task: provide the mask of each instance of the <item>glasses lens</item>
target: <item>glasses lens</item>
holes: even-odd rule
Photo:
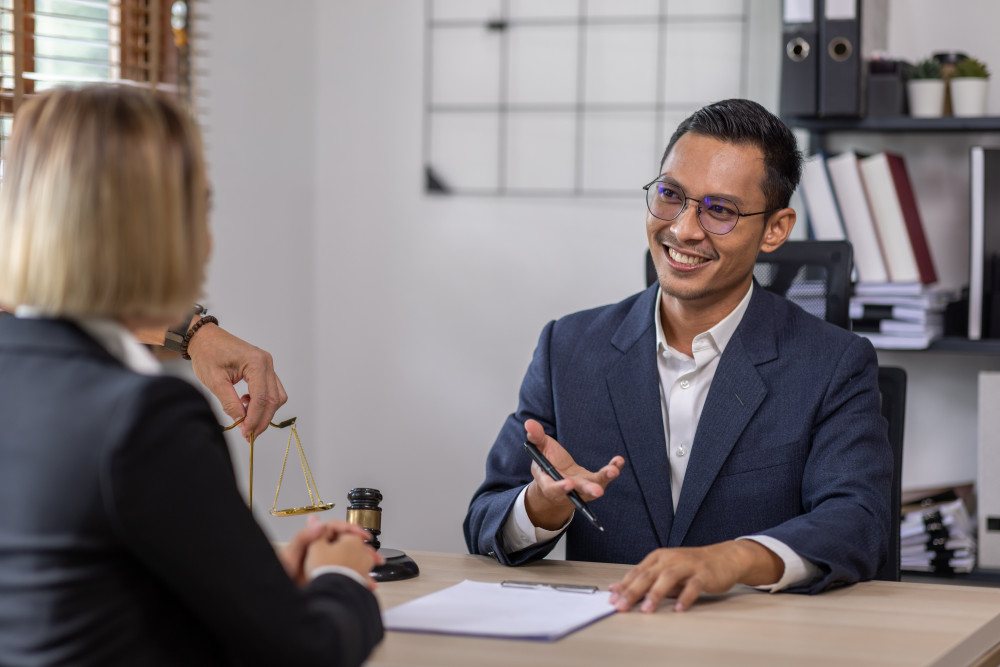
[[[677,217],[684,205],[685,196],[682,190],[673,184],[657,181],[652,184],[647,190],[647,201],[650,212],[656,217],[663,220],[672,220]]]
[[[707,197],[702,200],[699,215],[701,223],[706,230],[716,234],[725,234],[732,230],[739,219],[739,210],[733,202],[727,199],[718,197]]]

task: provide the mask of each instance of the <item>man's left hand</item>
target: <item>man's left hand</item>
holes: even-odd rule
[[[754,540],[737,540],[701,547],[662,548],[651,552],[620,581],[611,585],[611,602],[620,611],[627,611],[641,601],[640,610],[645,613],[654,612],[664,597],[676,597],[674,611],[683,611],[689,608],[702,592],[713,594],[725,593],[738,583],[750,585],[766,585],[778,582],[783,574],[784,564],[778,556]]]

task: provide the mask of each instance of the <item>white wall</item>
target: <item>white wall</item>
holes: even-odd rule
[[[415,0],[293,2],[281,6],[261,0],[212,0],[207,65],[209,155],[214,183],[216,244],[208,297],[226,327],[271,351],[291,399],[278,416],[299,415],[302,435],[323,498],[338,504],[328,515],[343,518],[349,488],[374,485],[383,492],[383,544],[400,548],[464,552],[461,524],[469,498],[482,477],[486,453],[506,415],[515,407],[518,386],[544,322],[581,308],[620,300],[643,286],[644,202],[638,194],[634,200],[558,200],[434,197],[423,194],[421,162],[423,3]],[[907,479],[923,482],[940,470],[940,454],[955,463],[946,475],[972,478],[975,436],[961,427],[976,401],[964,406],[977,366],[995,361],[949,356],[928,365],[913,355],[902,355],[913,379],[907,429],[911,438],[930,432],[935,438],[908,451]],[[933,0],[893,0],[892,17],[906,4],[908,20],[894,25],[891,40],[912,57],[934,50],[960,47],[1000,66],[1000,47],[967,33],[969,11],[983,12],[995,26],[1000,13],[988,0],[952,2],[944,17]],[[285,437],[268,433],[258,442],[254,488],[258,514],[276,537],[287,537],[302,522],[268,517]],[[753,0],[756,29],[776,32],[776,3]],[[754,67],[763,96],[774,101],[775,61]],[[232,438],[242,481],[246,478],[246,446]],[[943,410],[932,384],[962,398]],[[293,467],[284,477],[287,491],[302,491]],[[991,97],[992,110],[1000,113],[1000,101]],[[952,380],[937,386],[939,373]]]

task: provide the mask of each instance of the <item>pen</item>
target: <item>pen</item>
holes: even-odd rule
[[[545,457],[536,446],[526,440],[523,445],[531,457],[539,466],[539,467],[553,479],[559,481],[564,478]],[[604,528],[576,490],[571,490],[567,495],[572,504],[597,528],[603,532]]]

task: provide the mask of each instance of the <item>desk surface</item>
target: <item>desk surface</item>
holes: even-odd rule
[[[704,596],[687,612],[676,614],[666,602],[654,614],[616,614],[553,643],[390,632],[366,665],[487,666],[544,665],[548,667],[592,665],[657,664],[713,666],[750,665],[923,666],[996,665],[1000,659],[1000,589],[917,583],[867,582],[817,595],[766,594],[741,586],[723,596]],[[376,592],[384,610],[467,579],[496,582],[511,578],[558,583],[598,584],[601,589],[620,579],[629,566],[563,561],[543,561],[514,569],[505,567],[486,557],[409,551],[422,571],[416,579],[380,583]]]

